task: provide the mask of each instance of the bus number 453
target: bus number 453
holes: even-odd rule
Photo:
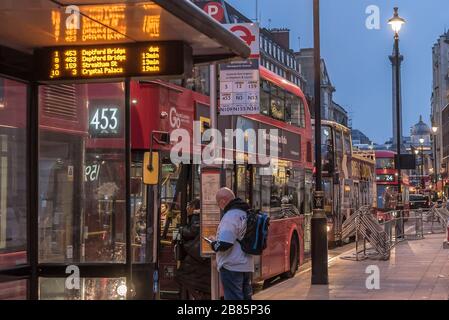
[[[117,129],[118,125],[118,108],[98,108],[95,112],[90,122],[90,126],[94,128],[97,132],[99,130],[103,131],[105,130],[109,130],[113,131]]]

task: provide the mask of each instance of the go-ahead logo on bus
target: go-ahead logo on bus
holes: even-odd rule
[[[169,112],[169,116],[170,126],[174,129],[180,128],[182,123],[189,123],[189,116],[179,113],[177,111],[175,107],[171,107]]]

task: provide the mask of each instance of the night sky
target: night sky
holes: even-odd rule
[[[405,58],[402,66],[403,134],[408,136],[410,127],[419,121],[419,115],[423,115],[424,121],[430,125],[430,102],[432,86],[432,46],[449,25],[449,0],[429,0],[425,1],[411,0],[321,0],[321,44],[322,56],[326,61],[331,80],[336,88],[334,100],[346,108],[352,119],[353,128],[359,129],[376,143],[383,143],[392,136],[392,92],[391,66],[388,56],[392,53],[393,43],[393,33],[386,21],[393,16],[393,6],[399,6],[399,15],[408,21],[400,33],[400,49]],[[284,27],[291,29],[290,47],[296,51],[299,45],[298,36],[302,47],[313,47],[312,0],[259,0],[260,22],[263,27],[279,28]],[[380,7],[380,30],[368,30],[364,24],[368,16],[365,11],[370,4]],[[228,2],[250,18],[255,18],[256,0],[228,0]]]

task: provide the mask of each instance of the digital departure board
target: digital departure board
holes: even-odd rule
[[[101,45],[58,47],[41,48],[35,51],[36,79],[41,81],[62,80],[98,79],[107,78],[136,77],[167,76],[185,76],[192,68],[192,49],[184,43],[179,41],[169,41],[167,42],[147,42]]]

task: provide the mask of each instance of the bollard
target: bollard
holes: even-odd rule
[[[415,236],[418,240],[418,238],[423,238],[423,227],[422,223],[423,219],[423,211],[420,207],[416,213],[415,211]]]

